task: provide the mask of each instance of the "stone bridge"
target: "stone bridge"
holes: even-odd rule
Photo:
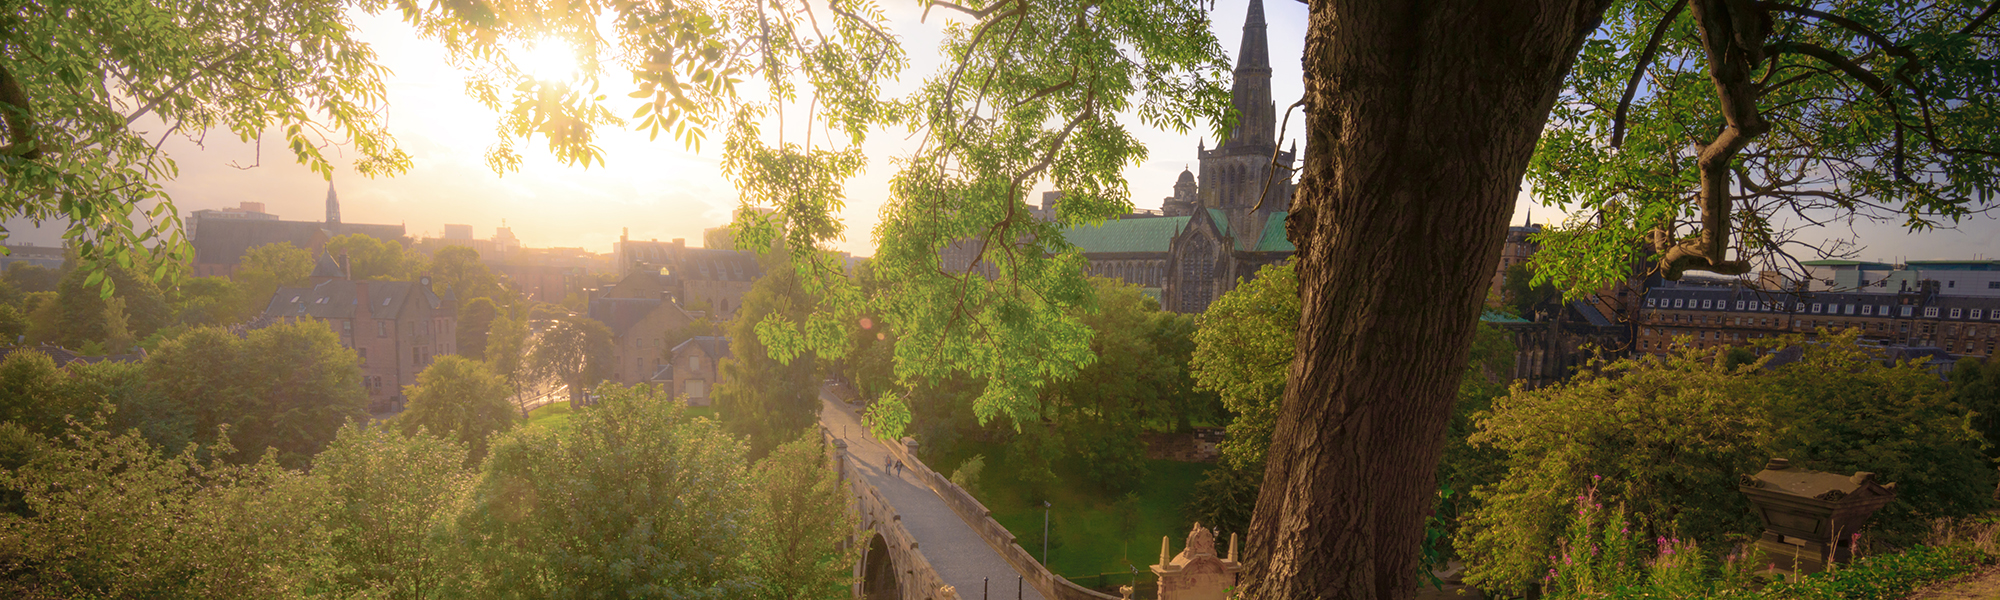
[[[855,570],[857,581],[854,597],[875,600],[1118,600],[1112,596],[1086,589],[1052,573],[1030,556],[975,498],[914,456],[914,442],[888,445],[870,437],[853,408],[822,391],[821,430],[833,452],[843,480],[850,483],[865,540],[856,540],[863,550]],[[905,466],[899,473],[891,466],[898,460]]]

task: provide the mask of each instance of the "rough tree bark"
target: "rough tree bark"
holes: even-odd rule
[[[1304,62],[1309,144],[1287,232],[1296,246],[1303,309],[1297,346],[1261,493],[1248,535],[1250,570],[1245,586],[1248,598],[1398,599],[1413,595],[1424,519],[1433,505],[1435,471],[1458,382],[1523,175],[1562,83],[1585,38],[1598,24],[1609,0],[1309,0],[1310,18]]]

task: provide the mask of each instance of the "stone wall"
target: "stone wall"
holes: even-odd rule
[[[822,426],[823,438],[843,481],[850,484],[849,489],[855,498],[854,508],[859,516],[860,533],[872,532],[883,537],[896,570],[901,600],[960,600],[957,596],[946,596],[942,591],[947,585],[919,551],[919,545],[903,526],[900,515],[871,485],[852,485],[865,480],[853,472],[853,463],[844,453],[844,444],[837,444],[834,437]],[[856,535],[852,543],[866,549],[869,540],[868,536]],[[865,557],[855,565],[857,580],[866,561]]]

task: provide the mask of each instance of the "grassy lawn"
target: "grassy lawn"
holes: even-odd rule
[[[526,427],[544,424],[551,425],[568,420],[572,413],[568,402],[554,402],[535,409],[529,413],[529,417],[525,423]]]
[[[986,464],[976,496],[1015,537],[1020,546],[1039,559],[1042,553],[1044,511],[1041,502],[1048,499],[1049,544],[1047,566],[1053,571],[1089,587],[1099,573],[1130,573],[1135,567],[1143,580],[1150,580],[1148,566],[1158,561],[1160,537],[1171,536],[1175,553],[1179,552],[1192,525],[1183,512],[1194,486],[1211,465],[1170,461],[1148,461],[1149,474],[1139,488],[1122,498],[1110,495],[1076,475],[1059,473],[1066,479],[1045,492],[1038,492],[1018,479],[1018,468],[1007,463],[1006,448],[996,444],[965,443],[966,448],[939,461],[950,466],[939,470],[949,476],[959,463],[975,454],[985,455]]]

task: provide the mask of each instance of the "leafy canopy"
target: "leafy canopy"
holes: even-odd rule
[[[622,123],[698,146],[714,131],[723,132],[723,164],[746,205],[775,211],[738,211],[737,246],[764,249],[782,237],[808,294],[828,299],[829,307],[800,321],[772,314],[756,330],[771,349],[811,348],[818,357],[841,358],[860,315],[871,313],[906,335],[897,346],[896,376],[904,389],[964,372],[987,382],[973,406],[981,421],[1006,413],[1019,423],[1037,418],[1037,392],[1044,382],[1071,377],[1091,359],[1088,330],[1068,310],[1092,303],[1077,251],[1060,236],[1060,228],[1120,215],[1132,207],[1120,171],[1146,154],[1121,121],[1133,115],[1148,125],[1185,131],[1200,116],[1218,116],[1226,105],[1226,62],[1208,27],[1204,4],[1190,0],[1097,2],[1004,0],[979,7],[933,2],[925,18],[940,20],[947,66],[904,97],[887,97],[883,86],[906,66],[906,51],[873,1],[722,0],[663,4],[591,0],[550,5],[520,0],[473,4],[400,2],[407,20],[443,43],[467,70],[473,95],[507,115],[488,161],[502,171],[518,165],[515,143],[541,135],[554,155],[569,164],[603,163],[592,129]],[[867,164],[861,149],[870,132],[889,126],[919,133],[923,143],[900,166],[877,238],[876,267],[887,294],[866,300],[825,247],[843,238],[844,182]],[[573,81],[539,80],[507,59],[508,47],[534,43],[562,43],[575,52],[583,69]],[[978,244],[978,263],[998,266],[998,281],[940,271],[938,250],[959,239]],[[609,110],[606,70],[630,73],[629,96],[642,101],[628,123]],[[1042,184],[1066,191],[1054,223],[1030,218],[1025,196]],[[909,409],[899,396],[877,403],[881,435],[898,435]]]
[[[244,141],[261,140],[268,130],[279,131],[278,145],[314,172],[330,178],[335,167],[326,150],[337,143],[354,156],[354,169],[367,176],[402,173],[410,163],[382,128],[383,85],[373,49],[353,38],[348,7],[379,11],[383,0],[311,0],[277,3],[234,0],[24,0],[0,13],[0,180],[0,218],[69,222],[66,241],[88,261],[129,268],[144,261],[153,281],[178,276],[173,267],[193,259],[176,210],[161,184],[177,176],[176,163],[158,149],[175,134],[196,140],[214,128],[227,130]],[[153,261],[135,260],[152,252]]]
[[[1798,238],[1790,214],[1815,224],[1850,217],[1900,221],[1912,231],[1950,225],[1990,207],[2000,178],[2000,86],[1993,85],[1996,45],[1989,3],[1981,0],[1752,2],[1740,0],[1615,1],[1572,69],[1526,177],[1541,203],[1564,206],[1577,217],[1569,225],[1542,235],[1536,278],[1579,294],[1631,277],[1635,264],[1677,278],[1684,268],[1741,274],[1754,262],[1803,270],[1792,256],[1845,257],[1856,248],[1843,240],[1820,246]]]

